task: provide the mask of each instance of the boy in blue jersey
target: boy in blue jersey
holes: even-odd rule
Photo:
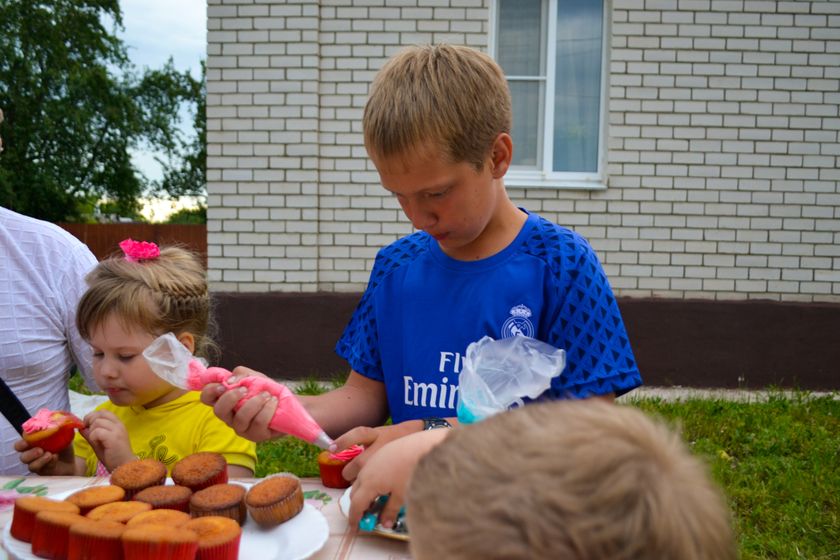
[[[397,437],[455,421],[459,373],[467,345],[487,335],[495,339],[520,335],[533,337],[565,350],[568,364],[544,397],[553,399],[597,397],[612,398],[642,384],[639,371],[611,288],[592,248],[582,236],[513,205],[502,181],[512,161],[510,90],[500,68],[488,55],[466,47],[439,45],[407,48],[388,61],[373,82],[363,121],[366,150],[378,170],[383,187],[394,195],[417,232],[396,241],[378,252],[366,291],[335,349],[352,367],[344,386],[322,395],[302,398],[309,411],[331,436],[343,435],[336,443],[340,449],[356,442],[366,445],[366,451],[344,469],[345,478],[352,479],[375,450]],[[259,441],[280,435],[266,428],[276,405],[268,396],[253,399],[233,413],[239,394],[212,387],[204,390],[204,400],[241,435]],[[254,374],[246,368],[237,368],[237,375]],[[394,425],[381,426],[390,415]]]

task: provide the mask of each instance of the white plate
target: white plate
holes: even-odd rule
[[[377,523],[371,533],[388,538],[407,542],[410,540],[408,534],[404,533],[399,533],[391,529],[386,528]],[[352,488],[351,486],[344,492],[339,500],[339,506],[340,510],[345,517],[348,517],[351,503],[350,495]]]
[[[238,558],[245,560],[255,558],[270,560],[304,560],[321,549],[329,537],[329,529],[327,521],[323,514],[308,503],[304,503],[303,510],[290,520],[274,528],[263,529],[249,517],[244,525]],[[28,560],[41,560],[32,554],[30,544],[17,540],[10,535],[11,520],[3,530],[3,544],[11,559]],[[63,499],[77,490],[72,490],[48,497],[55,499]],[[247,488],[250,484],[241,484]]]

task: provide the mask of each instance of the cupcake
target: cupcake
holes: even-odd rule
[[[193,493],[188,487],[177,485],[164,485],[145,488],[134,495],[133,500],[149,503],[153,509],[171,509],[189,513],[189,501]]]
[[[303,509],[304,501],[300,480],[295,476],[287,473],[281,473],[267,478],[254,485],[248,490],[245,500],[246,507],[252,518],[260,525],[264,527],[272,527],[284,522],[297,515]]]
[[[162,485],[166,482],[167,471],[166,466],[161,462],[155,459],[148,458],[135,460],[121,465],[113,470],[110,480],[111,484],[119,486],[125,490],[126,494],[125,499],[130,500],[139,491],[152,486]]]
[[[125,560],[143,560],[156,559],[179,560],[194,560],[198,547],[198,536],[192,531],[179,527],[172,527],[154,524],[146,524],[133,527],[128,527],[122,535],[123,552]]]
[[[47,498],[35,496],[25,496],[15,500],[12,522],[10,529],[11,536],[23,542],[31,542],[36,516],[39,512],[46,511],[60,511],[78,514],[79,510],[78,506],[69,502],[55,500]]]
[[[182,511],[171,509],[154,509],[149,511],[145,511],[137,514],[127,521],[126,526],[131,527],[144,524],[153,524],[164,525],[172,527],[177,527],[182,525],[191,519],[189,513]]]
[[[196,533],[199,538],[199,544],[195,560],[237,560],[242,531],[238,523],[228,517],[210,516],[192,519],[183,526]]]
[[[95,521],[88,519],[74,524],[70,527],[68,542],[68,560],[121,560],[123,556],[121,536],[126,529],[124,524],[113,521]]]
[[[60,511],[42,511],[37,514],[33,528],[31,544],[33,554],[41,558],[62,559],[67,558],[68,553],[69,531],[72,525],[88,520],[77,513]]]
[[[78,491],[65,498],[65,501],[75,504],[79,507],[81,515],[85,515],[94,508],[107,503],[122,501],[125,495],[125,490],[118,486],[110,485],[86,488]]]
[[[176,463],[173,468],[171,474],[174,483],[190,488],[194,492],[216,484],[228,483],[227,462],[222,454],[211,452],[199,452],[185,457]]]
[[[125,523],[136,515],[145,511],[151,511],[152,506],[146,502],[132,501],[124,501],[122,502],[114,502],[101,505],[89,511],[86,515],[87,518],[94,520],[107,520]]]
[[[51,453],[57,453],[71,444],[75,434],[75,430],[83,428],[84,424],[80,419],[71,413],[42,408],[35,415],[24,422],[22,426],[23,431],[22,438],[33,447],[39,447]]]
[[[342,471],[347,464],[354,458],[364,451],[364,448],[358,445],[354,445],[349,448],[337,453],[332,453],[328,451],[323,451],[318,455],[317,459],[321,480],[324,486],[332,488],[348,488],[352,483],[343,477]]]
[[[193,518],[212,515],[231,518],[241,525],[244,523],[247,515],[244,500],[246,490],[242,485],[228,483],[215,485],[194,493],[190,500],[190,512]]]

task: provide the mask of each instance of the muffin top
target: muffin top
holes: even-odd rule
[[[124,501],[122,502],[113,502],[101,505],[89,511],[86,516],[93,520],[100,520],[105,519],[125,523],[134,516],[144,511],[148,511],[152,509],[151,504],[137,501]]]
[[[106,485],[82,489],[65,498],[65,501],[75,504],[82,509],[89,508],[111,502],[123,500],[126,491],[121,487],[114,485]]]
[[[281,501],[293,493],[300,488],[300,480],[293,476],[276,475],[271,477],[267,478],[253,486],[248,492],[246,498],[246,503],[251,506],[256,507],[263,507]]]
[[[66,511],[41,511],[36,515],[36,519],[40,522],[50,525],[57,526],[69,527],[76,523],[87,520],[87,518],[77,513]]]
[[[146,511],[139,513],[127,521],[126,526],[131,527],[143,524],[160,524],[175,527],[181,526],[190,520],[190,515],[182,511],[170,509],[153,509],[155,510]]]
[[[96,536],[102,538],[109,538],[114,539],[119,538],[126,529],[126,525],[115,521],[107,520],[103,520],[95,521],[85,517],[84,520],[74,524],[70,528],[70,534],[90,536]]]
[[[194,531],[187,530],[182,527],[173,527],[157,524],[143,524],[143,525],[127,528],[122,535],[123,542],[149,542],[178,544],[198,542],[198,536]]]
[[[168,504],[188,501],[193,491],[184,486],[176,485],[157,485],[143,489],[133,496],[132,500],[147,502],[153,505]]]
[[[116,468],[111,474],[111,484],[116,485],[128,490],[142,488],[158,481],[165,480],[167,472],[166,466],[161,462],[155,459],[147,458],[128,462]]]
[[[242,502],[244,496],[246,491],[242,485],[227,483],[214,485],[194,493],[191,498],[190,502],[191,506],[203,509],[222,508],[229,507]]]
[[[184,528],[195,532],[199,537],[199,548],[217,546],[229,542],[241,535],[241,529],[238,523],[234,520],[226,517],[216,516],[206,516],[192,519],[185,524]]]
[[[221,454],[213,452],[199,452],[186,456],[175,464],[171,473],[173,480],[176,484],[182,484],[187,485],[196,483],[213,477],[223,470],[227,468],[227,461]]]
[[[35,513],[43,511],[62,511],[79,514],[79,507],[72,503],[64,501],[60,501],[38,496],[26,496],[15,499],[15,507],[28,512]]]

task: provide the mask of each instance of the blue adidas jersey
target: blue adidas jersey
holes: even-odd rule
[[[543,397],[550,398],[578,398],[615,392],[618,396],[641,384],[641,378],[615,298],[595,253],[584,237],[531,213],[516,239],[500,253],[479,261],[459,261],[446,256],[432,237],[422,231],[404,237],[378,252],[366,291],[335,349],[358,373],[385,384],[393,423],[419,418],[456,416],[458,379],[467,346],[486,335],[496,339],[520,334],[536,338],[566,351],[567,366]]]

